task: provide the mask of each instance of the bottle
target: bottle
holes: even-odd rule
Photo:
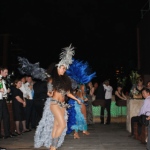
[[[2,89],[3,88],[2,77],[0,75],[0,89]],[[0,100],[2,100],[3,99],[2,94],[2,92],[0,92]]]
[[[0,79],[0,89],[4,88],[3,87],[2,81]]]
[[[0,89],[3,88],[2,77],[0,74]]]

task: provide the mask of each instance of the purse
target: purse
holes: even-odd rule
[[[147,111],[146,113],[139,116],[139,123],[142,125],[148,126],[149,124],[149,120],[147,120],[145,119],[149,116],[146,115]]]

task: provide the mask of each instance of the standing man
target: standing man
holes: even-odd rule
[[[111,112],[110,111],[111,107],[112,93],[113,89],[112,86],[110,86],[109,80],[105,80],[104,83],[105,95],[105,108],[104,107],[103,106],[101,110],[102,114],[104,114],[104,110],[106,108],[107,114],[106,124],[105,122],[105,124],[109,125],[111,120]]]
[[[11,135],[10,128],[10,117],[6,101],[8,96],[8,94],[10,91],[10,89],[7,89],[6,86],[6,81],[3,79],[6,78],[8,74],[8,70],[7,67],[0,67],[0,75],[2,78],[2,88],[1,86],[0,92],[2,95],[1,99],[0,100],[0,138],[2,138],[1,131],[1,123],[3,119],[4,135],[3,139],[4,138],[5,139],[10,137],[14,137]]]
[[[105,101],[105,94],[104,83],[102,83],[98,86],[96,94],[96,99],[97,100],[93,101],[98,103],[95,105],[100,105],[101,106],[100,115],[100,120],[101,122],[99,123],[104,124],[104,115],[103,111],[104,113]]]
[[[47,87],[48,81],[44,80],[45,81],[37,80],[33,86],[34,92],[34,104],[33,104],[35,108],[36,114],[35,122],[35,126],[37,126],[42,117],[44,105],[46,100],[48,96],[47,93],[48,89]]]
[[[25,94],[27,94],[26,103],[25,111],[26,117],[26,127],[28,130],[32,130],[30,129],[33,128],[34,125],[32,124],[34,123],[33,120],[35,118],[32,118],[33,114],[34,112],[35,114],[35,111],[33,107],[33,99],[34,93],[33,86],[34,82],[31,75],[26,75],[26,79],[25,88],[27,93]]]

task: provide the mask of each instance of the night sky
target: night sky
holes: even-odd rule
[[[103,77],[108,78],[113,74],[114,68],[120,67],[122,66],[129,69],[136,68],[137,62],[136,28],[141,19],[140,12],[147,0],[75,0],[43,0],[39,1],[35,0],[16,0],[10,1],[4,0],[0,2],[0,18],[1,22],[0,29],[0,34],[9,33],[16,37],[12,40],[12,44],[17,44],[19,48],[23,49],[26,53],[24,55],[31,63],[40,62],[41,67],[45,68],[53,62],[58,62],[60,53],[62,48],[70,45],[70,42],[76,48],[75,53],[75,59],[83,60],[87,61],[94,71],[96,71],[99,78]]]

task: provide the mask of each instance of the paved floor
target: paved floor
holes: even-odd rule
[[[80,139],[75,139],[73,138],[73,134],[66,135],[65,140],[63,144],[58,150],[146,150],[146,146],[145,144],[141,144],[140,141],[134,139],[130,137],[128,137],[129,133],[126,130],[126,124],[124,123],[113,123],[109,125],[102,125],[98,123],[95,123],[91,128],[89,125],[89,129],[90,135],[84,137],[80,131]],[[4,147],[8,150],[46,150],[46,148],[42,147],[38,149],[34,149],[33,144],[34,130],[30,131],[32,132],[24,133],[25,134],[13,138],[3,139],[0,140],[0,147]]]

